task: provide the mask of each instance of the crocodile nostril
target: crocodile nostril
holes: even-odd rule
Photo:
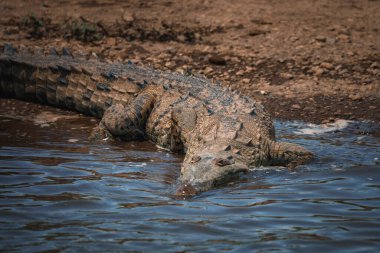
[[[216,165],[221,167],[233,164],[234,162],[234,160],[232,159],[216,158],[214,161]]]

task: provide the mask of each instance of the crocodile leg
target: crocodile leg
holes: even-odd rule
[[[284,142],[280,142],[270,141],[269,144],[269,157],[270,165],[277,166],[285,166],[290,169],[294,169],[296,166],[307,163],[313,159],[313,153],[306,149],[296,144]]]
[[[139,140],[146,139],[145,127],[148,118],[154,106],[155,100],[155,96],[150,92],[146,91],[139,94],[130,105],[115,104],[108,108],[105,112],[99,126],[95,128],[91,136],[92,139],[103,139],[111,136],[119,138],[123,140]]]

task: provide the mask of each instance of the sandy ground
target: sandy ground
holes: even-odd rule
[[[132,61],[140,65],[166,70],[199,73],[254,98],[264,104],[274,117],[285,119],[300,119],[312,122],[327,122],[339,119],[363,119],[380,121],[380,0],[290,0],[286,1],[274,0],[194,0],[190,1],[168,0],[138,0],[122,1],[100,0],[70,1],[63,0],[51,1],[0,1],[0,45],[11,43],[19,48],[24,47],[34,50],[40,48],[47,52],[52,46],[58,49],[69,47],[75,55],[94,56],[106,61]]]

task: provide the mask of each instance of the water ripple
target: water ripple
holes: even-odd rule
[[[334,132],[315,135],[297,135],[294,131],[308,126],[300,122],[276,122],[280,140],[287,140],[304,145],[316,153],[316,161],[291,172],[283,168],[263,168],[251,171],[238,181],[212,190],[194,198],[183,200],[173,195],[182,157],[159,150],[149,142],[114,143],[94,144],[88,142],[87,137],[93,124],[89,118],[81,117],[69,122],[53,124],[43,129],[27,122],[7,120],[1,122],[5,127],[1,128],[0,157],[0,252],[35,252],[76,252],[101,251],[124,252],[128,251],[143,252],[157,251],[180,252],[249,252],[253,250],[260,252],[294,252],[307,250],[329,252],[375,252],[380,246],[380,166],[376,159],[380,156],[380,140],[370,134],[362,135],[364,126],[358,125]]]

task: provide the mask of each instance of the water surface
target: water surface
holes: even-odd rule
[[[315,252],[374,252],[380,249],[380,138],[373,134],[378,126],[371,123],[350,123],[344,129],[310,135],[302,133],[302,129],[315,127],[299,122],[276,122],[278,138],[301,144],[316,153],[316,161],[293,172],[283,168],[263,168],[250,172],[237,182],[207,192],[187,200],[175,198],[173,194],[182,156],[163,151],[148,142],[114,143],[94,144],[87,140],[92,128],[97,123],[93,119],[75,114],[28,104],[14,104],[10,102],[0,113],[0,252],[7,252],[130,252],[248,252],[254,250],[258,252],[304,252],[308,250]]]

